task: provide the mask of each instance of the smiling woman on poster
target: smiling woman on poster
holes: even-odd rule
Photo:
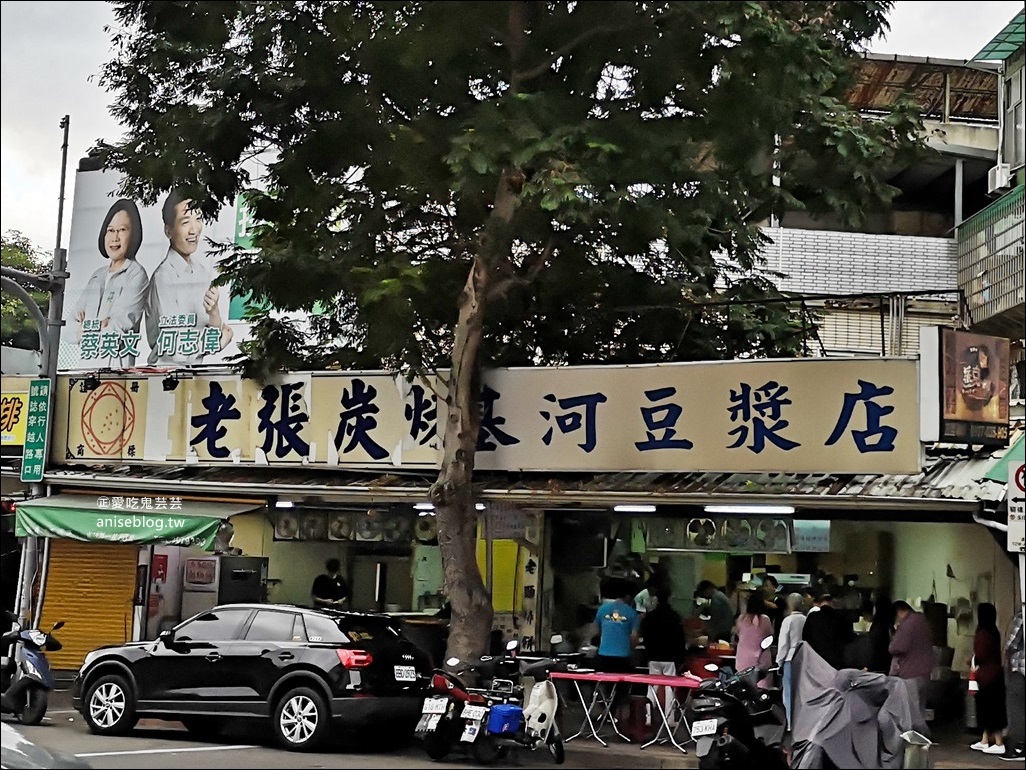
[[[160,365],[201,363],[205,355],[223,350],[232,339],[233,331],[222,319],[219,307],[220,289],[211,285],[215,274],[207,261],[196,254],[203,231],[203,220],[190,199],[173,190],[165,200],[162,209],[164,228],[169,244],[167,255],[154,271],[151,279],[147,305],[146,331],[150,348],[148,363]]]
[[[135,202],[121,198],[113,204],[105,216],[98,235],[98,251],[110,263],[93,272],[72,313],[74,329],[83,351],[88,347],[95,347],[92,357],[111,369],[135,366],[135,350],[148,288],[148,278],[145,270],[136,260],[143,234],[140,214]]]

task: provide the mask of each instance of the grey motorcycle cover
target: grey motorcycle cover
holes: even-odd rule
[[[905,679],[851,669],[836,670],[805,643],[800,643],[792,660],[793,710],[792,724],[793,730],[792,768],[901,768],[904,744],[901,734],[907,730],[926,731],[915,692]]]

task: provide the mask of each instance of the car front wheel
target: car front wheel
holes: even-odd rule
[[[287,750],[306,751],[312,750],[323,743],[330,717],[325,700],[321,694],[308,687],[298,687],[288,691],[278,702],[273,714],[273,727],[278,743]]]
[[[84,717],[91,731],[101,735],[118,735],[126,733],[134,727],[137,722],[133,691],[123,676],[111,674],[100,677],[89,686],[85,699]]]

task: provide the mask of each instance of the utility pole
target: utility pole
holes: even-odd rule
[[[0,279],[5,289],[21,299],[37,322],[41,349],[40,379],[50,380],[50,399],[46,415],[52,416],[56,389],[55,384],[59,358],[59,345],[63,316],[65,285],[67,277],[67,251],[61,246],[70,124],[70,117],[65,114],[60,123],[63,134],[59,203],[56,239],[51,270],[48,276],[37,276],[4,267]],[[19,586],[14,610],[24,628],[32,603],[32,590],[37,570],[37,537],[27,537],[23,544]],[[17,281],[29,284],[36,290],[50,292],[48,315],[44,318],[41,310],[28,293]],[[46,492],[45,483],[35,482],[30,486],[32,497],[43,497]],[[53,420],[48,418],[46,448],[50,448]],[[44,455],[43,466],[45,472],[48,460]],[[32,618],[37,624],[40,619]]]

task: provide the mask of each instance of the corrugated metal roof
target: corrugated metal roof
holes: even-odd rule
[[[648,502],[684,505],[714,502],[755,502],[770,497],[808,508],[913,506],[930,509],[964,510],[1002,501],[1007,486],[985,478],[986,471],[1005,450],[979,449],[937,444],[928,448],[923,472],[909,475],[855,475],[772,473],[752,474],[718,473],[509,473],[479,472],[474,476],[478,497],[485,500],[517,500],[534,505],[585,504],[609,505],[643,498]],[[165,467],[123,466],[69,466],[47,473],[46,481],[57,486],[147,490],[181,493],[274,495],[354,502],[423,501],[436,477],[435,471],[391,472],[258,468],[250,466],[183,466]]]
[[[857,109],[871,111],[886,111],[893,107],[904,94],[910,95],[920,109],[924,118],[944,119],[946,80],[950,89],[950,117],[957,119],[998,122],[998,76],[993,65],[952,60],[877,54],[865,54],[858,68],[857,83],[848,96],[848,102]]]
[[[1026,45],[1026,11],[1021,10],[974,58],[974,60],[1005,60],[1012,56],[1016,51]]]

